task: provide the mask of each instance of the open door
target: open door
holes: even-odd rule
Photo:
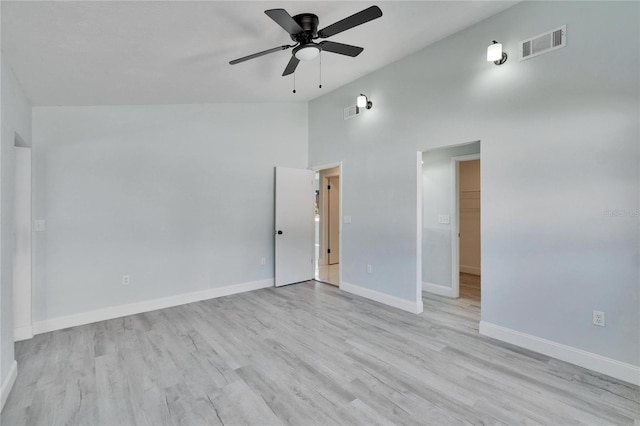
[[[275,189],[275,287],[314,279],[314,267],[313,263],[314,253],[314,172],[310,170],[295,169],[276,166]]]

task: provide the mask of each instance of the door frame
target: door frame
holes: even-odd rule
[[[326,249],[332,249],[335,242],[331,239],[332,231],[336,225],[332,220],[332,201],[331,201],[335,183],[337,179],[338,200],[340,195],[340,177],[339,173],[325,176],[325,181],[323,189],[323,201],[325,201],[323,208],[323,213],[325,216],[325,223],[329,225],[323,228],[323,232],[326,244]],[[338,236],[339,238],[340,224],[340,206],[338,201],[337,223],[338,231]],[[332,265],[331,261],[332,257],[335,259],[334,253],[327,253],[327,258],[325,263],[328,265]],[[338,245],[337,249],[338,259],[339,260],[340,249],[338,240]]]
[[[424,203],[423,190],[423,155],[428,152],[444,149],[460,147],[480,142],[480,147],[482,147],[482,140],[478,139],[467,142],[428,148],[416,152],[416,254],[416,279],[417,299],[422,307],[423,282],[422,280],[423,264],[422,260],[423,250],[423,207]],[[448,286],[433,286],[436,287],[443,287],[442,289],[430,288],[428,291],[433,294],[451,298],[459,298],[459,247],[457,236],[459,229],[457,209],[458,208],[457,195],[458,191],[457,162],[452,161],[452,188],[451,195],[453,203],[450,210],[456,214],[450,214],[452,229],[451,227],[452,251],[452,274],[454,266],[458,273],[456,278],[452,277],[452,285],[450,289]],[[453,157],[451,159],[460,159],[466,157],[470,159],[481,159],[482,148],[480,148],[480,154],[471,154]],[[482,245],[482,233],[481,235],[481,247]],[[470,158],[474,156],[478,158]],[[455,172],[453,169],[455,165]]]
[[[479,154],[471,154],[453,157],[451,159],[452,189],[451,194],[451,239],[452,279],[452,297],[459,298],[459,276],[460,272],[459,263],[459,234],[460,230],[459,209],[459,163],[467,161],[480,160],[481,155]]]
[[[338,207],[340,219],[338,225],[339,238],[338,241],[339,250],[338,263],[338,287],[342,286],[342,274],[343,252],[342,248],[343,234],[342,230],[343,223],[342,216],[343,196],[344,192],[343,161],[331,163],[308,167],[309,169],[315,172],[320,172],[320,171],[337,167],[339,171],[337,175],[340,177],[339,205]],[[323,191],[323,199],[325,199],[326,191],[326,182],[319,182],[320,190]],[[324,226],[320,238],[325,240],[327,230]],[[323,203],[321,216],[325,216],[329,212],[325,212],[325,203]],[[325,259],[321,252],[320,254],[321,259]],[[326,263],[328,264],[328,258]]]
[[[13,341],[19,341],[33,338],[32,285],[33,279],[32,272],[33,258],[32,185],[32,148],[18,143],[20,139],[16,137],[15,150],[14,187],[16,191],[14,195],[14,209],[17,209],[17,191],[18,185],[24,189],[23,195],[28,202],[26,218],[28,222],[28,237],[21,240],[25,245],[25,259],[26,263],[18,264],[17,259],[17,241],[14,240],[12,258],[13,256],[13,275],[12,279],[13,297]],[[14,217],[12,226],[14,238],[18,235],[18,217]],[[20,325],[16,324],[15,319],[17,314],[28,318],[28,322]],[[25,181],[18,179],[24,175],[20,172],[26,172],[28,176]],[[18,285],[22,291],[16,291]],[[21,152],[25,155],[17,154]]]

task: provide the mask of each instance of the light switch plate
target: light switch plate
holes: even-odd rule
[[[438,222],[441,224],[450,224],[450,216],[448,215],[439,215],[438,218]]]
[[[343,221],[345,223],[351,223],[352,219],[351,216],[344,216]]]
[[[45,220],[34,220],[33,229],[36,232],[46,231],[46,224]]]

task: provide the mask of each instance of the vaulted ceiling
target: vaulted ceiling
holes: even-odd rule
[[[393,62],[426,46],[514,5],[516,1],[242,1],[2,1],[2,50],[33,105],[194,104],[198,103],[307,101]],[[232,66],[229,60],[292,42],[288,34],[263,12],[268,9],[285,8],[290,14],[313,13],[319,16],[319,29],[375,4],[384,12],[381,18],[333,36],[329,40],[364,47],[364,52],[355,58],[325,52],[322,56],[322,89],[318,88],[320,73],[319,59],[301,63],[295,74],[296,94],[292,93],[294,77],[281,77],[292,50],[278,52]]]

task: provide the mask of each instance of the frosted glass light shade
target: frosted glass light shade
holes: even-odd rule
[[[305,46],[295,52],[295,57],[300,60],[303,61],[307,61],[315,59],[318,55],[320,51],[317,47],[313,46],[309,46],[307,47]]]
[[[490,45],[489,45],[487,49],[487,61],[493,62],[498,61],[502,59],[502,44],[500,43],[495,43]]]
[[[363,95],[361,95],[357,97],[357,99],[356,106],[359,108],[365,108],[367,105],[367,97]]]

